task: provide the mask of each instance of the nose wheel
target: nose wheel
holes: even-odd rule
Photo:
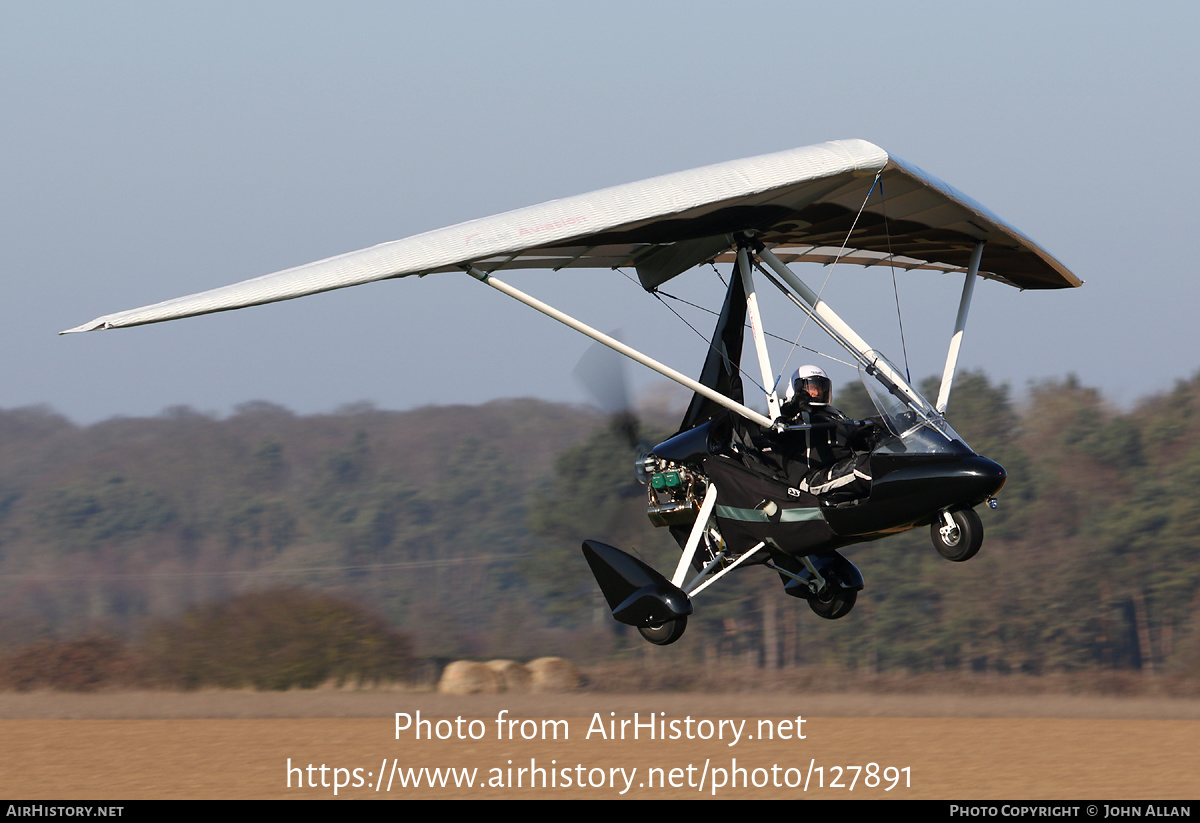
[[[653,644],[662,646],[669,645],[677,641],[684,633],[688,619],[684,616],[677,619],[650,626],[641,626],[637,629],[644,639]]]
[[[943,511],[931,524],[931,536],[933,544],[941,556],[953,562],[963,562],[973,557],[980,549],[983,539],[983,528],[981,520],[973,509],[960,508]]]

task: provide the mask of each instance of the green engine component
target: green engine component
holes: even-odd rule
[[[651,484],[652,488],[659,490],[680,487],[682,484],[682,480],[678,471],[668,471],[653,474],[651,478]]]

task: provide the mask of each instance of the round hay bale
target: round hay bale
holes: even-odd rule
[[[532,678],[529,669],[523,664],[510,660],[492,660],[485,664],[494,672],[499,675],[503,683],[504,691],[522,693],[530,691]]]
[[[572,691],[578,688],[580,679],[577,669],[570,661],[555,657],[538,658],[526,665],[531,675],[531,692],[565,692]]]
[[[446,667],[438,684],[437,692],[447,694],[496,694],[505,690],[501,677],[484,663],[469,661],[456,661]]]

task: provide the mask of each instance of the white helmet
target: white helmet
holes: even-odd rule
[[[798,396],[809,405],[816,406],[826,406],[830,403],[832,394],[832,382],[821,368],[812,365],[805,365],[795,371],[785,393],[785,401],[789,401]]]

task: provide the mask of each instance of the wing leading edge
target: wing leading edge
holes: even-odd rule
[[[647,290],[702,262],[733,259],[732,234],[751,230],[785,262],[841,262],[943,271],[965,270],[972,249],[981,239],[987,242],[983,274],[1021,288],[1065,288],[1082,284],[1071,272],[1032,241],[960,192],[865,141],[847,139],[679,172],[486,217],[296,267],[224,287],[102,317],[62,333],[134,326],[263,304],[386,279],[474,268],[490,273],[505,269],[634,267]]]

